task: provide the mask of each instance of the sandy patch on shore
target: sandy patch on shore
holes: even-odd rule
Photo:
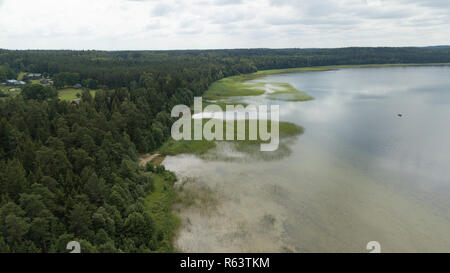
[[[140,155],[138,159],[139,160],[139,164],[140,166],[144,166],[149,162],[150,162],[155,159],[163,155],[159,154],[142,154],[144,155]]]

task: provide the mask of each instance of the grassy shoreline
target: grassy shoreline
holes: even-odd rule
[[[265,70],[261,70],[253,73],[233,76],[224,78],[213,83],[208,90],[204,93],[203,98],[209,101],[214,101],[239,96],[258,96],[266,93],[265,84],[283,86],[286,90],[278,90],[268,95],[268,99],[287,101],[305,101],[314,99],[306,93],[296,89],[287,83],[257,82],[250,83],[249,81],[259,79],[269,75],[302,72],[312,72],[327,71],[343,69],[366,68],[391,67],[413,67],[436,66],[450,66],[450,63],[414,63],[406,64],[402,63],[400,64],[373,64],[351,65],[338,65],[326,66],[304,67]],[[290,96],[286,96],[286,94],[291,94]]]
[[[272,82],[248,82],[265,76],[265,74],[257,74],[258,72],[255,73],[228,77],[215,82],[210,87],[204,94],[203,97],[206,101],[207,104],[211,104],[211,100],[215,104],[219,104],[222,106],[226,104],[239,104],[237,103],[227,103],[219,100],[229,99],[233,97],[248,96],[258,96],[267,94],[267,99],[273,100],[290,101],[306,101],[314,99],[313,97],[302,91],[298,90],[288,83]]]
[[[342,69],[363,68],[393,67],[415,67],[438,66],[450,66],[450,63],[424,63],[422,64],[418,63],[414,63],[408,64],[403,63],[399,64],[373,64],[351,65],[340,65],[324,66],[304,67],[290,68],[280,69],[262,70],[252,73],[255,77],[259,77],[276,74],[292,73],[297,72],[303,72],[326,71]]]
[[[252,74],[243,74],[245,75],[240,75],[224,78],[218,81],[214,82],[204,94],[203,97],[206,100],[218,100],[238,96],[256,96],[264,94],[266,92],[263,84],[259,83],[245,83],[252,79]]]
[[[177,252],[174,246],[174,241],[181,225],[181,219],[172,209],[173,204],[178,200],[178,194],[174,186],[176,179],[175,175],[167,170],[162,173],[157,173],[147,172],[146,175],[150,176],[153,180],[153,191],[145,197],[145,205],[148,212],[149,212],[153,219],[158,236],[157,240],[161,240],[163,243],[163,247],[157,252]]]

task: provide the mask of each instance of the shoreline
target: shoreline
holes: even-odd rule
[[[343,69],[366,68],[391,67],[417,67],[440,66],[450,66],[450,63],[400,63],[398,64],[372,64],[350,65],[342,65],[322,66],[300,67],[277,69],[262,70],[249,74],[243,74],[246,75],[265,76],[269,75],[278,74],[292,73],[299,72],[315,72],[336,70]]]
[[[349,65],[316,66],[261,70],[247,74],[241,74],[220,79],[212,84],[203,94],[204,99],[208,102],[216,101],[223,104],[220,100],[243,96],[250,96],[271,95],[270,92],[268,94],[266,85],[272,85],[277,86],[282,85],[290,94],[297,95],[298,98],[286,101],[305,101],[315,99],[303,91],[295,89],[294,87],[287,83],[267,82],[251,82],[249,81],[261,79],[266,76],[277,74],[282,74],[300,72],[316,72],[337,70],[344,69],[367,68],[400,67],[450,66],[450,63],[401,63],[397,64],[371,64]],[[234,102],[230,102],[230,104],[237,104]],[[281,90],[275,92],[284,92]],[[278,99],[282,101],[284,99]]]

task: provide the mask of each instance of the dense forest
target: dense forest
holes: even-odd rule
[[[268,69],[331,65],[399,63],[450,63],[450,48],[354,48],[332,49],[262,49],[167,51],[22,51],[0,50],[0,82],[17,78],[20,72],[40,73],[53,79],[55,84],[51,88],[29,83],[23,87],[20,95],[0,98],[0,252],[67,252],[66,245],[71,240],[80,241],[84,252],[174,252],[172,244],[174,225],[159,225],[157,213],[146,208],[145,197],[155,190],[155,180],[163,181],[165,190],[169,190],[175,180],[174,175],[160,167],[140,167],[137,162],[138,154],[154,151],[170,137],[170,129],[174,120],[170,117],[170,110],[177,104],[191,105],[194,96],[202,95],[212,82],[228,76]],[[86,88],[81,95],[81,102],[75,106],[58,98],[57,88],[80,83],[91,89],[98,89],[94,97]],[[162,212],[170,215],[170,208]]]

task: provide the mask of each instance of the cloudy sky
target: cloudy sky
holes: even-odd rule
[[[274,0],[0,0],[0,48],[17,49],[93,49],[114,50],[137,49],[198,49],[221,48],[249,48],[260,47],[275,48],[298,47],[303,48],[318,47],[371,46],[417,46],[450,44],[450,0]]]

